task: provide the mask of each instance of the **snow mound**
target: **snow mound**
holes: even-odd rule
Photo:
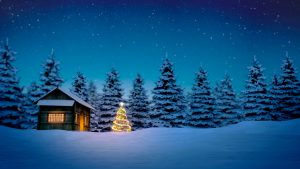
[[[47,169],[81,169],[79,168],[98,169],[102,168],[109,169],[119,169],[123,168],[138,169],[162,169],[166,168],[173,169],[228,169],[241,168],[245,169],[260,168],[300,168],[300,119],[281,122],[243,122],[238,124],[220,128],[212,129],[182,128],[154,128],[141,130],[129,133],[97,133],[53,130],[49,131],[23,130],[12,129],[0,126],[0,145],[1,149],[0,154],[0,169],[26,169],[36,169],[40,168]]]

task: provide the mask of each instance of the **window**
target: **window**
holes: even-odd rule
[[[87,116],[84,116],[85,126],[88,126],[88,120]]]
[[[75,122],[77,125],[78,121],[78,115],[79,114],[75,113]]]
[[[64,114],[48,114],[48,122],[51,123],[63,123],[64,121]]]

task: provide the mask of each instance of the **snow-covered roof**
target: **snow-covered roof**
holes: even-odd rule
[[[92,106],[80,98],[69,91],[64,89],[60,87],[56,87],[58,88],[55,88],[44,95],[39,99],[37,100],[38,102],[46,96],[52,92],[57,89],[64,93],[73,99],[78,103],[82,105],[91,109],[94,109]]]
[[[42,106],[73,106],[75,102],[74,100],[39,100],[37,104],[37,105]]]
[[[84,106],[85,106],[91,109],[94,109],[92,106],[80,98],[69,91],[65,90],[61,88],[57,88],[66,94],[77,102]]]

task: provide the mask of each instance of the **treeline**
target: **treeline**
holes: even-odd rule
[[[178,85],[174,74],[173,65],[167,57],[160,68],[160,76],[156,83],[152,93],[152,98],[150,99],[144,86],[144,80],[139,73],[134,80],[128,99],[124,100],[124,94],[118,71],[114,69],[107,73],[107,76],[101,92],[99,93],[93,80],[89,82],[82,72],[77,72],[73,80],[72,86],[70,90],[75,94],[93,106],[96,110],[92,111],[91,118],[91,131],[110,131],[110,129],[120,102],[125,102],[129,117],[134,129],[153,127],[180,127],[184,126],[203,127],[207,128],[212,127],[220,127],[237,123],[244,120],[250,120],[254,121],[263,120],[286,120],[300,117],[300,85],[293,62],[288,55],[283,60],[280,75],[273,75],[272,83],[267,85],[262,66],[255,57],[252,63],[248,68],[249,72],[247,77],[245,90],[238,95],[234,91],[230,76],[227,72],[222,80],[213,87],[209,84],[207,71],[201,66],[195,74],[195,79],[190,93],[186,93],[182,87]],[[60,65],[54,56],[53,50],[49,57],[43,65],[41,74],[38,82],[34,82],[24,90],[24,87],[20,87],[19,81],[17,77],[16,69],[13,64],[15,52],[11,51],[7,42],[0,50],[0,124],[11,127],[20,128],[36,128],[38,108],[33,102],[54,88],[63,85],[63,80],[60,75]]]

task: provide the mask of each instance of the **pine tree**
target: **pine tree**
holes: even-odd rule
[[[130,119],[132,123],[132,126],[134,129],[143,128],[149,127],[149,109],[150,103],[147,95],[143,85],[144,85],[144,81],[140,74],[139,73],[133,83],[133,88],[130,92],[128,103],[129,103],[128,106]]]
[[[27,96],[29,100],[30,100],[32,104],[32,109],[31,107],[32,111],[30,113],[30,118],[29,122],[30,121],[32,125],[32,128],[37,128],[38,116],[39,111],[39,107],[37,106],[35,102],[40,98],[39,94],[40,90],[40,86],[35,82],[33,82],[27,89]]]
[[[236,98],[236,94],[234,92],[232,85],[232,80],[231,80],[229,75],[227,74],[226,73],[224,78],[221,82],[217,84],[214,95],[215,97],[214,106],[213,108],[214,112],[214,116],[213,120],[215,124],[216,127],[220,127],[225,126],[230,124],[234,124],[239,122],[240,116],[239,109],[240,111],[238,102]]]
[[[22,90],[19,86],[19,81],[16,74],[17,71],[13,64],[15,60],[15,52],[9,49],[8,42],[4,44],[3,48],[0,48],[0,103],[0,125],[3,125],[11,127],[19,128],[20,126],[20,121],[21,113],[20,108],[21,102]]]
[[[22,103],[22,109],[21,107],[23,117],[22,118],[21,128],[28,129],[32,129],[37,128],[38,115],[39,109],[35,102],[40,96],[39,95],[39,86],[35,83],[37,82],[33,82],[27,89],[27,92],[23,94]]]
[[[100,112],[100,116],[99,127],[101,131],[110,131],[111,129],[112,123],[114,119],[115,113],[118,108],[120,102],[122,102],[123,90],[121,87],[121,84],[119,78],[119,74],[114,68],[107,74],[107,78],[104,85],[103,90],[103,91],[100,102],[100,109],[99,107]]]
[[[272,79],[272,81],[270,89],[270,99],[272,104],[271,111],[271,115],[272,119],[276,120],[277,119],[281,119],[279,118],[283,117],[283,113],[279,111],[278,112],[279,95],[279,89],[280,83],[279,79],[277,75],[274,75]]]
[[[187,113],[188,108],[188,104],[187,99],[184,93],[184,89],[179,86],[178,85],[176,89],[177,91],[177,101],[178,110],[177,112],[173,114],[175,120],[171,121],[171,125],[174,127],[182,127],[186,125],[187,125],[187,121],[188,111]]]
[[[27,94],[29,94],[29,99],[33,101],[31,102],[33,102],[37,101],[40,97],[39,92],[40,94],[40,86],[37,84],[38,83],[34,81],[34,83],[33,81],[27,89]]]
[[[201,67],[197,73],[196,71],[196,76],[195,81],[192,88],[190,106],[190,116],[188,122],[189,126],[202,127],[212,127],[214,126],[213,119],[213,99],[209,85],[209,83],[207,77],[207,72]]]
[[[71,91],[73,93],[83,100],[88,102],[89,97],[88,96],[87,82],[86,77],[82,74],[84,73],[78,72],[77,73],[73,80]]]
[[[279,83],[277,87],[278,88],[276,91],[278,101],[277,104],[277,112],[281,115],[276,115],[274,118],[277,120],[283,120],[291,118],[299,118],[300,116],[300,95],[299,80],[297,79],[296,72],[293,62],[289,56],[286,56],[285,60],[284,58],[283,64],[281,68],[282,69],[282,73],[280,76]]]
[[[40,80],[41,82],[41,90],[40,88],[41,93],[40,94],[41,96],[47,93],[57,87],[59,87],[62,85],[63,81],[59,74],[60,68],[60,63],[57,61],[56,60],[54,56],[54,52],[53,49],[49,57],[43,66],[44,69],[42,73],[41,74]]]
[[[191,104],[193,100],[192,98],[192,94],[193,94],[192,90],[190,91],[188,91],[185,96],[186,104],[186,110],[185,110],[186,112],[185,117],[185,121],[184,125],[187,126],[192,126],[190,123],[191,118],[192,119]]]
[[[267,86],[265,82],[265,78],[263,74],[263,69],[261,64],[257,61],[256,57],[255,56],[253,61],[252,66],[248,67],[249,71],[248,80],[247,79],[246,89],[243,93],[242,103],[245,119],[246,120],[270,120],[271,118],[270,114],[271,108],[271,103],[269,99],[269,93],[267,89]]]
[[[166,58],[163,63],[163,64],[160,69],[161,74],[160,79],[156,82],[156,86],[152,92],[153,92],[153,108],[152,106],[153,111],[150,113],[150,117],[152,122],[153,127],[160,127],[164,126],[167,127],[176,126],[176,119],[180,117],[178,117],[178,112],[180,112],[179,101],[180,99],[178,86],[176,85],[176,81],[173,69],[173,64]]]
[[[88,103],[92,106],[97,110],[91,110],[90,125],[90,131],[96,132],[97,130],[98,132],[98,125],[99,119],[100,117],[98,107],[99,109],[99,104],[100,96],[98,92],[97,93],[97,88],[94,82],[92,80],[89,84],[88,89],[88,98],[89,96]]]

